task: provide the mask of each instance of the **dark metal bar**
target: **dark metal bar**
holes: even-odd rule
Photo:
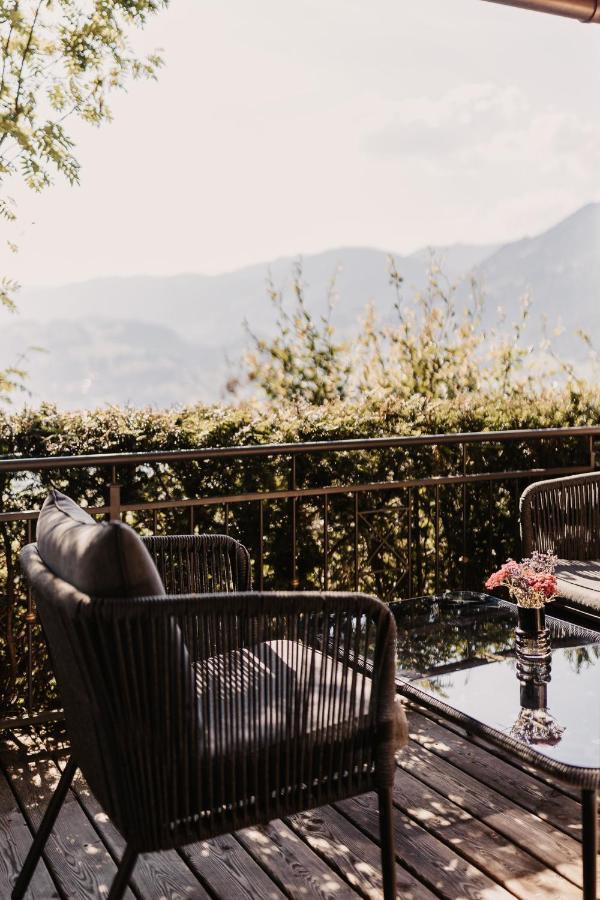
[[[598,841],[597,808],[597,793],[596,789],[589,790],[585,789],[582,792],[582,839],[583,891],[583,900],[595,900],[597,889],[597,845]]]
[[[138,854],[128,843],[122,858],[108,895],[107,900],[121,900],[127,889],[129,879],[135,866]]]
[[[23,866],[11,893],[11,900],[21,900],[24,896],[35,869],[41,857],[45,845],[62,805],[74,776],[77,766],[72,756],[68,761],[50,801],[31,845]]]
[[[419,596],[423,594],[423,560],[421,539],[419,515],[419,500],[420,496],[418,487],[414,493],[415,499],[413,512],[414,522],[414,533],[416,576],[417,593]]]
[[[467,445],[463,444],[461,448],[462,472],[463,479],[462,484],[462,556],[461,560],[462,568],[462,581],[463,591],[466,587],[467,563],[467,503],[468,499],[467,490],[467,485],[465,480],[467,473]]]
[[[329,543],[328,524],[329,502],[328,496],[325,494],[324,501],[323,537],[324,555],[324,571],[323,575],[324,581],[324,589],[325,591],[329,590]]]
[[[408,565],[408,571],[407,575],[408,581],[408,597],[412,596],[413,577],[412,564],[412,488],[409,486],[407,493],[407,518],[408,532],[407,543]]]
[[[0,731],[7,729],[24,727],[34,725],[60,721],[64,720],[64,713],[61,709],[16,716],[6,716],[0,719]]]
[[[196,507],[193,506],[189,507],[189,526],[190,534],[194,534],[195,525],[194,518],[194,512],[195,508]]]
[[[117,483],[114,482],[110,484],[109,491],[109,510],[110,518],[113,522],[121,519],[121,486]]]
[[[33,685],[32,681],[33,663],[32,632],[32,624],[35,620],[35,615],[33,612],[33,602],[31,589],[28,584],[27,591],[27,612],[26,616],[27,626],[26,630],[27,634],[27,699],[26,704],[28,712],[31,712],[33,705]],[[27,542],[31,544],[33,537],[33,522],[27,521]]]
[[[435,591],[438,595],[440,591],[440,554],[439,550],[440,536],[440,489],[439,485],[435,485],[435,523],[434,527],[435,531]]]
[[[519,501],[520,495],[520,481],[516,477],[514,485],[514,499],[513,508],[515,523],[515,531],[514,533],[517,546],[519,546],[521,541],[520,526]]]
[[[292,493],[290,498],[291,510],[291,585],[293,590],[298,587],[297,566],[297,494]],[[292,456],[291,460],[290,481],[290,487],[292,492],[296,492],[297,488],[296,471],[296,457]]]
[[[359,514],[359,495],[357,491],[354,494],[354,590],[359,591],[359,537],[360,533]]]
[[[493,511],[493,483],[489,481],[488,488],[488,525],[490,529],[492,525]],[[488,572],[491,572],[492,566],[492,550],[491,545],[488,541],[486,561],[486,568]]]
[[[394,900],[397,896],[397,888],[395,868],[395,849],[393,823],[394,809],[392,795],[392,788],[386,787],[378,791],[382,866],[383,888],[383,900]]]
[[[259,543],[258,560],[259,582],[259,590],[264,591],[264,500],[259,500]]]
[[[0,459],[0,471],[34,471],[61,468],[93,467],[119,465],[139,465],[155,462],[177,462],[200,459],[294,455],[339,451],[344,452],[415,446],[437,446],[470,443],[488,443],[533,440],[552,438],[600,436],[600,426],[583,426],[570,428],[511,430],[493,432],[459,433],[387,438],[355,439],[290,444],[244,445],[233,447],[203,448],[175,451],[158,451],[136,453],[91,454],[76,456],[64,456],[33,458],[17,458]]]

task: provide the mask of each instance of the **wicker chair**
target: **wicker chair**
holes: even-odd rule
[[[249,554],[246,548],[236,540],[226,535],[199,535],[150,536],[142,538],[156,565],[167,594],[215,593],[239,591],[249,591],[251,587],[251,575]]]
[[[21,552],[21,567],[33,590],[58,681],[72,752],[14,888],[12,898],[22,898],[77,768],[127,843],[108,900],[122,898],[138,854],[173,848],[376,789],[379,793],[384,897],[395,898],[395,865],[392,826],[392,791],[396,752],[407,723],[395,700],[395,623],[388,607],[364,594],[266,593],[232,590],[225,601],[222,593],[185,593],[148,597],[91,598],[52,573],[32,543]],[[250,586],[246,553],[235,541],[197,538],[145,540],[168,585],[184,589],[206,585],[223,590]]]
[[[535,550],[542,552],[554,552],[559,558],[557,576],[561,605],[573,608],[582,614],[600,616],[600,472],[596,472],[539,482],[531,485],[522,494],[520,504],[521,528],[524,554],[528,555]]]

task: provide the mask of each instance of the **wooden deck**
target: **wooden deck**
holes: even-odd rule
[[[581,881],[579,805],[576,792],[506,761],[503,757],[413,709],[410,714],[411,742],[401,756],[395,784],[398,897],[407,900],[499,898],[579,898]],[[136,865],[127,898],[203,898],[279,900],[284,897],[307,899],[381,898],[376,798],[372,794],[316,811],[168,853],[143,856]],[[27,896],[33,898],[88,898],[105,896],[124,844],[79,777],[65,804]],[[61,745],[30,732],[7,736],[0,754],[0,898],[7,898],[65,758]]]

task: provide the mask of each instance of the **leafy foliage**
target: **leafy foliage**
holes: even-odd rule
[[[311,405],[321,405],[335,400],[346,399],[351,369],[346,345],[336,341],[331,319],[335,297],[335,279],[329,286],[326,313],[317,322],[307,308],[301,262],[296,262],[293,274],[294,309],[289,313],[282,292],[269,279],[268,293],[275,310],[277,335],[271,340],[259,338],[246,326],[254,347],[246,356],[246,375],[249,383],[258,387],[269,401],[276,402],[282,399],[294,402],[305,402]],[[239,387],[239,382],[232,381],[228,387],[233,393]]]
[[[491,314],[482,288],[473,277],[454,284],[445,276],[437,260],[432,257],[425,289],[408,298],[403,293],[403,279],[393,259],[389,260],[389,279],[395,295],[392,318],[381,321],[369,305],[354,335],[345,342],[338,337],[333,324],[331,294],[328,298],[326,315],[318,318],[307,308],[301,262],[295,268],[291,304],[270,285],[268,289],[275,306],[277,333],[273,339],[259,338],[249,331],[252,347],[245,357],[246,377],[233,383],[234,391],[248,385],[256,397],[270,404],[283,402],[322,405],[339,398],[356,402],[367,396],[382,403],[390,396],[407,400],[417,397],[435,400],[456,399],[474,394],[507,399],[524,393],[536,393],[540,384],[567,383],[575,393],[585,386],[572,365],[564,362],[544,332],[537,346],[527,342],[525,337],[530,311],[530,300],[524,296],[516,322],[508,323],[500,312]],[[579,335],[588,344],[587,336]]]
[[[124,88],[129,78],[154,78],[161,61],[157,53],[140,60],[129,44],[129,32],[144,25],[150,16],[168,4],[168,0],[0,0],[0,191],[4,194],[10,179],[22,179],[32,190],[39,191],[51,184],[57,174],[71,183],[79,181],[80,166],[74,152],[74,142],[67,129],[68,119],[80,119],[97,126],[110,118],[109,95],[113,90]],[[24,373],[15,367],[0,373],[0,400],[21,385]],[[18,283],[4,277],[0,282],[0,306],[14,310]],[[6,196],[0,196],[0,216],[7,224],[15,221],[14,203]],[[15,245],[8,240],[9,249],[15,251]]]

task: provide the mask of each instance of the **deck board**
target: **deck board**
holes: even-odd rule
[[[256,897],[266,900],[282,900],[286,896],[260,866],[244,848],[234,835],[225,835],[205,842],[189,845],[179,851],[190,867],[204,882],[210,886],[211,894],[221,900],[227,900],[234,897],[238,900],[251,900]]]
[[[396,775],[394,791],[394,804],[456,852],[494,880],[523,900],[531,900],[538,897],[553,897],[557,900],[579,900],[580,889],[488,825],[474,817],[464,809],[400,768]]]
[[[411,744],[400,760],[400,767],[415,775],[424,783],[450,800],[524,850],[537,856],[541,863],[552,868],[574,883],[582,885],[581,859],[581,844],[539,817],[506,798],[486,785],[486,791],[482,791],[482,781],[457,769],[448,763]]]
[[[396,847],[398,862],[398,898],[405,900],[479,900],[505,900],[516,897],[534,900],[575,900],[580,894],[579,802],[559,785],[511,763],[454,727],[448,729],[434,717],[410,710],[411,743],[401,756],[394,789]],[[270,824],[267,828],[254,828],[163,854],[144,855],[136,864],[127,900],[208,900],[284,900],[357,900],[378,900],[382,897],[376,795],[368,795]],[[32,900],[62,897],[81,898],[105,896],[123,849],[123,842],[78,773],[48,845],[45,864],[40,862],[27,897]],[[44,754],[44,741],[27,733],[16,743],[5,742],[0,758],[0,897],[7,897],[65,759],[53,743]]]
[[[143,897],[155,894],[168,900],[179,898],[189,900],[210,900],[210,896],[200,884],[198,879],[174,849],[160,854],[146,854],[139,857],[131,881],[134,891]],[[80,772],[76,772],[72,789],[86,815],[108,849],[113,859],[120,861],[125,847],[125,842],[120,834],[110,821],[87,786]]]
[[[423,716],[414,711],[411,717],[411,736],[419,744],[468,774],[472,774],[480,780],[485,779],[486,784],[518,805],[534,813],[575,839],[581,840],[581,824],[579,820],[580,808],[576,789],[567,797],[564,787],[535,778],[486,749]]]
[[[9,897],[14,880],[14,873],[22,866],[31,842],[31,832],[20,811],[16,808],[13,794],[3,774],[0,773],[0,898]],[[47,900],[60,897],[43,860],[35,871],[31,884],[29,895],[32,900]]]

